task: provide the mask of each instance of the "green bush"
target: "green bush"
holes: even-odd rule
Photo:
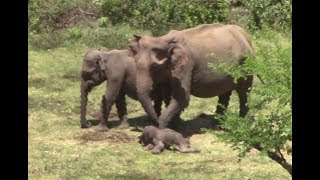
[[[157,1],[153,0],[127,0],[123,1],[117,0],[104,0],[101,7],[102,13],[110,19],[113,25],[124,22],[124,21],[137,28],[151,29],[153,35],[159,35],[164,34],[171,29],[181,25],[183,28],[195,26],[199,24],[217,22],[226,22],[228,18],[229,7],[229,3],[227,0],[207,1],[196,1],[176,0],[178,1],[162,0]]]
[[[65,23],[70,23],[69,21],[74,19],[73,16],[82,16],[75,21],[77,22],[90,17],[94,17],[100,27],[106,27],[110,24],[115,25],[126,23],[136,28],[141,28],[151,30],[154,36],[163,35],[171,29],[182,29],[195,26],[200,24],[217,22],[226,23],[232,22],[253,30],[260,29],[264,26],[270,27],[284,31],[291,29],[292,23],[292,0],[278,0],[274,1],[256,0],[248,0],[238,1],[222,0],[208,1],[194,0],[190,1],[184,0],[177,0],[175,1],[167,0],[91,0],[29,0],[28,7],[29,31],[40,32],[47,29],[66,28]],[[84,22],[84,25],[92,26],[89,22]],[[86,11],[84,15],[82,10],[78,9],[82,9]],[[86,14],[88,11],[90,15]]]
[[[108,17],[101,17],[98,19],[98,23],[100,27],[107,27],[109,23],[109,21]]]
[[[256,58],[248,58],[241,71],[246,71],[253,72],[260,75],[265,84],[254,84],[248,97],[248,105],[250,110],[247,116],[243,118],[239,118],[238,111],[227,110],[225,116],[219,116],[222,123],[222,127],[228,130],[226,133],[220,134],[222,138],[232,143],[235,149],[240,151],[240,156],[244,156],[247,152],[253,148],[260,147],[263,153],[286,151],[290,156],[292,147],[287,146],[287,142],[292,140],[292,50],[291,43],[286,41],[279,43],[279,36],[266,30],[261,33],[256,34],[254,44],[256,54]],[[232,69],[226,69],[232,77],[241,78],[241,73]]]
[[[291,29],[292,25],[292,0],[279,0],[275,1],[255,0],[244,0],[245,8],[251,13],[251,17],[249,19],[249,27],[254,30],[258,28],[259,29],[261,29],[263,25],[277,29],[282,30]]]
[[[73,39],[77,40],[77,39],[81,38],[82,34],[81,29],[76,27],[74,27],[69,29],[68,28],[69,36],[72,40]]]

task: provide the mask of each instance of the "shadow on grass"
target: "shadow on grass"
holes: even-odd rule
[[[201,130],[204,128],[205,129],[222,130],[219,126],[219,120],[218,120],[212,115],[200,114],[200,115],[192,119],[188,120],[182,120],[184,119],[177,120],[171,125],[173,129],[177,131],[183,135],[185,137],[189,137],[193,135],[194,134],[200,134],[205,133]],[[147,116],[137,116],[139,117],[130,118],[128,121],[130,127],[134,128],[130,130],[133,131],[141,132],[141,129],[146,126],[151,124],[151,122],[149,121]],[[109,119],[107,126],[110,128],[115,128],[119,126],[121,122],[115,119]],[[86,121],[90,122],[95,126],[99,124],[99,120],[97,119],[91,119]]]

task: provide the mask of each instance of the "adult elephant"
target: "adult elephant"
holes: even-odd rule
[[[136,89],[136,65],[134,59],[128,56],[128,50],[97,51],[93,50],[92,51],[88,51],[84,57],[81,72],[81,115],[80,122],[82,128],[87,128],[92,126],[86,119],[86,107],[88,99],[88,94],[92,88],[99,85],[105,81],[107,81],[107,88],[105,93],[102,97],[100,122],[96,130],[101,131],[109,130],[106,125],[111,108],[114,103],[116,104],[118,116],[121,122],[120,126],[124,128],[128,126],[127,119],[127,111],[125,99],[125,95],[127,95],[133,99],[138,100]],[[170,97],[168,94],[169,90],[165,89],[169,87],[162,84],[164,82],[168,82],[168,80],[159,81],[159,83],[150,94],[150,98],[154,100],[154,111],[156,112],[155,116],[158,117],[161,112],[161,106],[163,99],[167,105]],[[149,119],[156,119],[153,117]]]
[[[253,75],[248,74],[245,79],[241,79],[235,83],[229,75],[211,70],[208,65],[210,63],[216,65],[221,62],[228,64],[236,62],[239,66],[244,62],[245,58],[248,54],[252,54],[253,50],[252,46],[247,34],[241,27],[234,25],[212,24],[204,24],[196,27],[179,31],[175,30],[161,37],[139,36],[135,35],[128,48],[132,56],[136,61],[139,73],[137,76],[137,90],[139,99],[147,114],[154,113],[149,96],[147,96],[152,88],[154,78],[150,71],[150,67],[167,68],[170,78],[170,83],[172,90],[170,104],[158,119],[159,127],[163,128],[167,127],[169,122],[181,113],[183,109],[187,107],[189,103],[190,95],[191,94],[197,97],[206,98],[218,96],[219,98],[216,113],[224,114],[224,107],[228,106],[229,101],[232,90],[236,90],[239,96],[240,102],[240,117],[245,116],[248,111],[247,103],[247,94],[252,85]],[[158,74],[158,76],[165,76],[168,74]],[[210,57],[209,54],[215,54]]]

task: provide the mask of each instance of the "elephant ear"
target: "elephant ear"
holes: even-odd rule
[[[105,66],[104,62],[101,56],[99,54],[98,63],[99,65],[101,70],[104,71],[106,69]]]
[[[134,36],[134,39],[130,41],[132,42],[129,43],[128,50],[128,56],[131,57],[135,56],[137,53],[139,49],[139,41],[141,38],[141,36],[136,35],[132,35]]]
[[[186,53],[184,49],[180,44],[169,49],[169,55],[171,58],[170,64],[171,66],[171,72],[173,76],[177,76],[183,69],[184,65],[188,62],[188,58]]]

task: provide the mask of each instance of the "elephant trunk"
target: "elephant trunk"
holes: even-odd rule
[[[87,82],[83,80],[81,82],[81,97],[80,114],[80,120],[81,128],[88,128],[92,126],[92,124],[86,121],[86,114],[87,108],[88,94],[92,88],[91,84],[94,82],[88,81]]]
[[[149,73],[139,73],[137,76],[137,94],[140,102],[145,111],[148,115],[151,121],[157,124],[158,124],[157,119],[158,121],[158,117],[153,106],[150,96],[152,89],[153,85],[153,81]]]

